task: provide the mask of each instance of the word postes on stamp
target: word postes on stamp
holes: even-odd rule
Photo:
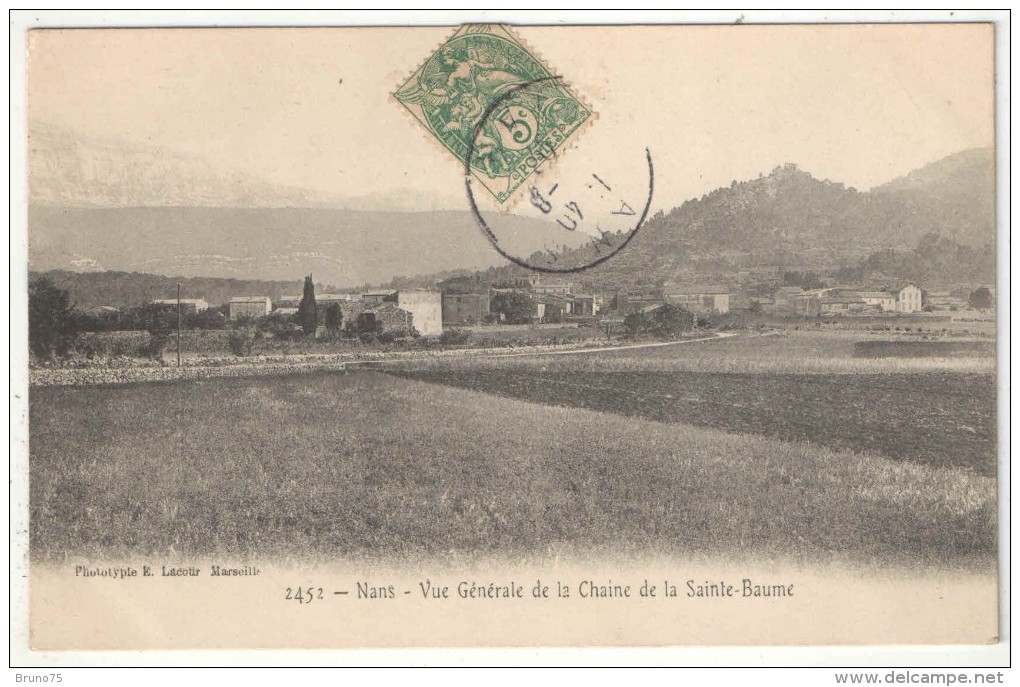
[[[503,25],[464,25],[438,49],[393,95],[432,136],[455,156],[500,205],[506,204],[520,187],[549,159],[555,157],[593,116],[590,108],[584,104]]]

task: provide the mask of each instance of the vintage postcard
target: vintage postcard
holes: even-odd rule
[[[989,644],[998,641],[1000,458],[998,392],[994,25],[989,23],[559,26],[488,24],[392,27],[32,29],[27,36],[27,445],[11,462],[24,493],[30,648],[34,651],[197,649]]]

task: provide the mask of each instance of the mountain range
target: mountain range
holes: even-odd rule
[[[199,158],[117,142],[91,139],[39,125],[30,128],[29,260],[32,271],[65,270],[84,272],[110,270],[180,276],[292,281],[307,274],[342,287],[385,282],[401,275],[433,275],[454,270],[481,270],[506,264],[492,249],[467,210],[432,209],[414,212],[372,209],[378,206],[403,209],[397,197],[352,199],[272,184],[245,173],[219,169]],[[924,236],[935,235],[975,250],[995,253],[994,156],[991,147],[960,152],[865,192],[813,177],[793,164],[777,166],[770,174],[732,184],[652,215],[626,250],[584,275],[610,284],[653,283],[689,275],[722,275],[757,265],[836,270],[856,265],[875,252],[912,250]],[[569,251],[584,251],[585,236],[570,233],[549,222],[511,215],[502,217],[501,226],[511,226],[521,246],[566,245]],[[410,193],[403,197],[418,208],[444,207]]]
[[[460,268],[481,269],[503,262],[479,230],[472,215],[466,211],[444,211],[409,213],[360,211],[329,208],[222,208],[196,207],[75,208],[34,205],[29,207],[29,257],[32,270],[69,269],[77,271],[113,270],[185,276],[201,276],[246,279],[290,280],[309,273],[343,287],[386,281],[396,275],[428,273]],[[516,238],[528,245],[542,236],[568,233],[540,220],[511,216],[501,219],[501,226],[512,227]],[[569,245],[574,237],[567,235],[557,242]]]
[[[134,207],[337,207],[342,202],[339,198],[316,191],[273,184],[245,172],[215,166],[203,157],[116,140],[84,136],[52,125],[33,123],[29,130],[29,200],[32,205],[85,208]]]
[[[32,270],[118,271],[244,279],[290,280],[311,273],[342,286],[385,281],[399,274],[414,274],[462,268],[479,269],[502,263],[465,207],[450,211],[446,202],[413,191],[349,197],[272,184],[247,173],[217,167],[199,157],[116,141],[84,137],[51,126],[35,125],[29,129],[29,262]],[[578,245],[584,240],[550,222],[511,215],[500,219],[509,246]]]

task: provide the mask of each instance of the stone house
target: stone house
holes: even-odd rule
[[[576,316],[594,316],[598,313],[601,302],[601,298],[595,295],[589,295],[582,294],[578,295],[569,295],[568,299],[570,303],[570,314]]]
[[[896,299],[895,306],[896,311],[901,313],[922,312],[922,290],[913,284],[908,284],[894,292]]]
[[[884,312],[889,311],[894,311],[896,308],[896,295],[885,291],[866,291],[861,293],[862,300],[867,304],[875,307]]]
[[[443,330],[443,301],[441,292],[429,290],[401,290],[396,292],[395,304],[399,308],[410,313],[413,317],[413,325],[420,335],[428,337],[441,335]]]
[[[181,298],[180,303],[183,311],[201,312],[206,310],[210,307],[208,302],[203,299]],[[168,299],[156,299],[152,301],[153,304],[177,307],[178,301],[175,297]]]
[[[385,302],[377,305],[373,304],[367,304],[354,315],[351,321],[357,322],[358,331],[392,334],[396,336],[408,336],[414,327],[413,314],[391,302]]]
[[[456,326],[482,323],[490,314],[488,293],[444,293],[442,297],[442,321],[444,326]]]
[[[727,313],[730,308],[730,293],[728,288],[716,285],[700,284],[683,285],[668,281],[663,287],[663,298],[666,302],[677,305],[694,312],[710,312]]]
[[[249,317],[255,319],[263,317],[269,314],[272,309],[271,298],[263,296],[238,296],[230,298],[229,307],[229,320],[236,320],[240,318]]]

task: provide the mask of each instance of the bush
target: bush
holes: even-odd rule
[[[643,334],[652,334],[660,338],[669,339],[677,338],[685,332],[692,330],[696,321],[701,321],[695,314],[681,307],[670,304],[665,304],[650,312],[634,313],[627,315],[624,319],[624,328],[628,337],[633,337]]]
[[[254,337],[253,332],[242,330],[234,330],[230,332],[228,339],[228,348],[234,355],[240,357],[247,356],[251,354],[254,342]]]
[[[190,329],[195,329],[212,330],[221,329],[225,326],[226,318],[223,314],[214,308],[208,308],[205,310],[197,312],[191,309],[185,310],[183,314],[183,323],[185,328]]]
[[[648,320],[644,314],[640,313],[630,313],[624,319],[624,325],[627,337],[633,337],[639,335],[648,329]]]
[[[439,338],[440,343],[447,345],[461,345],[466,344],[471,337],[471,331],[462,329],[453,328],[449,329],[445,329]]]
[[[104,312],[92,314],[85,312],[79,312],[77,315],[77,327],[79,331],[86,332],[93,332],[116,331],[121,327],[121,313],[117,312]]]
[[[990,309],[993,305],[993,300],[990,291],[987,287],[980,287],[971,293],[968,298],[968,303],[971,308],[978,309]]]
[[[154,360],[163,361],[163,356],[166,348],[169,342],[170,337],[169,332],[151,331],[149,340],[139,348],[139,354],[143,356]]]
[[[107,341],[97,336],[93,332],[79,336],[75,343],[75,348],[79,354],[83,355],[88,358],[101,358],[110,356],[110,347]]]
[[[295,322],[296,318],[271,314],[267,316],[259,319],[256,323],[257,333],[261,336],[268,336],[274,339],[282,341],[298,341],[305,337],[305,333],[301,326]]]
[[[696,321],[701,319],[693,313],[683,308],[667,303],[654,312],[654,331],[661,338],[671,339],[676,338],[693,329]]]

